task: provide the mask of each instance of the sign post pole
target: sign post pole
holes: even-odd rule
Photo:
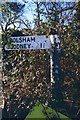
[[[50,71],[51,82],[52,83],[50,84],[55,83],[53,73],[53,64],[54,66],[53,57],[54,52],[53,54],[54,50],[53,47],[54,49],[54,35],[50,35],[51,48],[50,49],[50,68],[51,66]]]
[[[50,70],[51,84],[54,83],[55,83],[54,78],[53,72],[53,68],[54,62],[53,64],[54,59],[53,61],[54,57],[54,37],[55,37],[51,32],[50,38],[47,38],[46,35],[36,36],[22,36],[16,37],[12,37],[8,40],[11,42],[11,47],[6,45],[5,50],[24,50],[39,49],[49,49],[50,51]]]

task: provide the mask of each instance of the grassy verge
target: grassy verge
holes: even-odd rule
[[[36,103],[36,104],[28,115],[25,119],[26,120],[28,120],[32,118],[33,119],[40,119],[44,118],[42,119],[46,120],[46,118],[50,119],[55,117],[56,118],[60,118],[60,120],[72,120],[70,118],[60,113],[55,111],[56,110],[49,108],[51,107],[46,107],[45,105],[40,103]]]

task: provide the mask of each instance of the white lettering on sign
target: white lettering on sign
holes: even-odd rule
[[[48,38],[44,35],[40,36],[25,36],[15,37],[11,37],[8,41],[12,44],[10,45],[7,44],[5,47],[5,50],[15,50],[22,49],[20,50],[33,49],[50,49],[51,47],[51,43],[49,38]]]

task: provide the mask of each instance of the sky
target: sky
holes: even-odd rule
[[[26,2],[24,10],[24,15],[26,19],[27,16],[27,20],[28,18],[31,22],[33,19],[34,15],[34,11],[36,6],[31,4],[32,3],[28,3],[28,5]]]
[[[24,18],[25,20],[29,20],[29,22],[31,22],[32,28],[33,28],[34,25],[33,20],[35,16],[34,15],[35,12],[34,11],[36,7],[36,5],[35,4],[32,4],[32,0],[11,0],[12,2],[16,2],[17,1],[17,2],[20,2],[20,3],[25,4],[25,7],[24,7],[24,14],[23,15],[24,15]],[[25,28],[25,26],[21,26],[21,28]],[[25,3],[25,1],[28,1],[28,3]],[[36,1],[41,1],[41,0],[36,0]],[[10,0],[8,0],[9,2]],[[68,0],[65,1],[68,1]],[[34,0],[35,1],[35,0]],[[45,0],[44,1],[45,1]],[[58,0],[59,1],[59,0]],[[24,1],[24,2],[23,2]],[[44,18],[43,18],[44,19]],[[13,26],[12,27],[13,27]]]
[[[34,25],[33,21],[35,17],[34,14],[35,12],[34,11],[36,7],[35,5],[30,2],[26,3],[25,2],[24,13],[23,15],[25,20],[29,20],[30,23],[31,21],[32,29]]]
[[[24,14],[25,20],[26,18],[31,22],[33,22],[34,17],[33,13],[34,15],[34,11],[36,7],[35,5],[30,2],[33,0],[29,0],[31,1],[27,3],[29,4],[25,4]],[[68,14],[69,12],[70,11],[65,12]],[[66,25],[66,20],[65,23]],[[23,0],[19,0],[21,1]],[[67,1],[69,0],[65,0]],[[22,3],[24,3],[23,1]],[[63,7],[65,7],[64,5]],[[75,14],[75,11],[74,12]],[[44,17],[43,18],[44,20]]]

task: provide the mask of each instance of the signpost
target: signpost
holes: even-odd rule
[[[53,73],[53,58],[52,60],[53,56],[53,47],[52,47],[54,44],[54,39],[53,35],[50,35],[50,37],[46,37],[46,35],[42,35],[40,36],[26,36],[12,37],[9,39],[8,40],[9,44],[10,42],[9,46],[8,43],[5,47],[5,50],[29,50],[34,49],[32,50],[39,49],[50,49],[50,64],[51,68],[50,73],[51,79],[51,83],[55,83]]]
[[[22,50],[26,50],[37,49],[50,49],[51,47],[50,39],[48,38],[44,35],[40,36],[24,36],[16,37],[12,37],[9,39],[8,40],[11,45],[8,45],[8,44],[5,46],[5,50],[20,50],[18,49]]]

